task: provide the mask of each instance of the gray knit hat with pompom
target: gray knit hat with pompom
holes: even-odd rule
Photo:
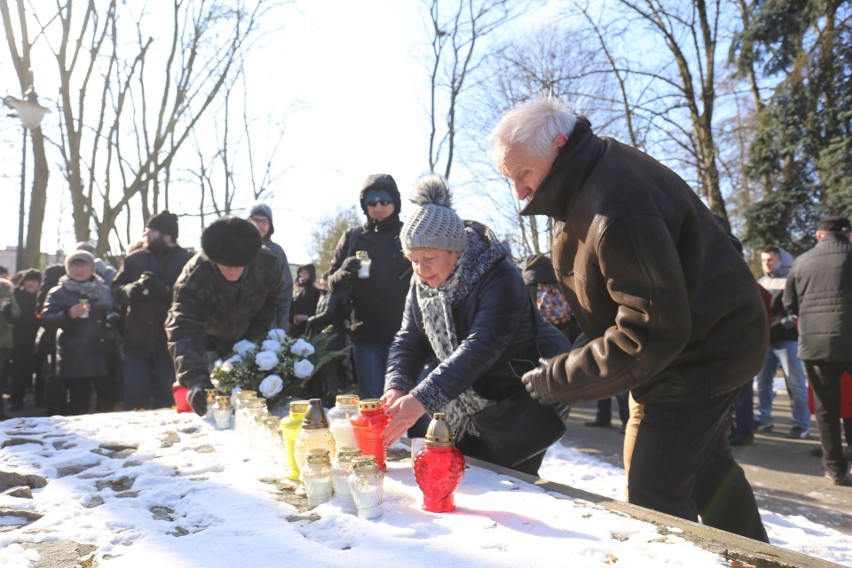
[[[412,203],[417,207],[405,222],[400,234],[401,243],[404,250],[419,248],[433,248],[454,251],[462,251],[466,248],[467,240],[464,223],[451,207],[452,198],[445,179],[437,174],[429,174],[416,181]]]

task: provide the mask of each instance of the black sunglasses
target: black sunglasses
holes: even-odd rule
[[[369,206],[376,206],[380,204],[380,205],[385,206],[389,205],[393,202],[387,200],[379,199],[374,199],[376,200],[371,200],[367,202],[368,207]]]

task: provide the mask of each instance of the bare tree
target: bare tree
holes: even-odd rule
[[[713,122],[718,88],[716,53],[719,41],[719,26],[722,13],[722,0],[692,0],[688,2],[659,0],[617,0],[621,5],[660,40],[667,50],[666,67],[675,70],[671,74],[661,72],[655,83],[665,90],[666,86],[676,95],[676,105],[685,108],[689,119],[689,130],[680,126],[676,129],[687,136],[679,142],[692,156],[700,186],[700,192],[713,212],[727,219],[727,215],[719,177],[718,156]]]
[[[168,204],[173,161],[202,119],[239,75],[244,53],[261,32],[260,20],[279,3],[259,0],[175,0],[169,5],[158,3],[152,6],[108,0],[79,3],[56,1],[55,13],[35,12],[46,37],[60,38],[51,48],[56,61],[60,85],[60,124],[62,131],[59,146],[71,200],[76,239],[88,241],[92,227],[96,231],[99,255],[108,249],[110,236],[121,214],[136,210],[146,217]],[[119,243],[129,236],[114,232]]]
[[[483,78],[478,74],[488,54],[486,43],[489,36],[518,16],[530,2],[511,0],[424,0],[429,12],[428,31],[430,38],[430,91],[429,108],[430,126],[428,163],[430,171],[439,172],[449,179],[455,157],[460,129],[457,122],[464,92]]]
[[[252,202],[273,196],[271,186],[290,168],[278,166],[276,159],[286,132],[286,119],[293,110],[293,105],[277,115],[270,114],[260,119],[249,114],[250,101],[244,72],[236,78],[240,88],[233,82],[224,91],[221,105],[211,113],[211,128],[216,132],[216,136],[192,134],[192,146],[197,162],[196,166],[186,168],[182,178],[198,185],[201,198],[199,217],[203,228],[207,214],[217,217],[241,211]],[[233,164],[238,162],[245,165],[246,176],[242,177]]]
[[[24,131],[22,154],[22,177],[25,173],[27,132],[30,132],[31,147],[34,159],[33,178],[30,195],[30,203],[26,234],[26,242],[23,252],[17,259],[17,268],[41,266],[41,238],[47,199],[46,199],[49,171],[45,150],[45,139],[40,126],[29,130],[25,126]],[[32,102],[35,97],[33,74],[31,66],[33,44],[30,39],[30,34],[26,20],[23,0],[16,0],[17,20],[13,20],[7,0],[0,2],[0,10],[8,48],[23,96]],[[25,197],[22,186],[20,223],[24,217]],[[19,225],[19,238],[24,232],[24,227]],[[19,45],[16,33],[16,24],[20,40]]]

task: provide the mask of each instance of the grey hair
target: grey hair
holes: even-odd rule
[[[506,176],[505,161],[510,150],[517,150],[527,156],[546,156],[555,138],[560,135],[570,136],[576,124],[576,114],[568,105],[554,98],[547,97],[517,106],[508,112],[488,136],[488,141],[492,147],[492,152],[499,171]]]

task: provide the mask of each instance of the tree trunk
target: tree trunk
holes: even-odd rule
[[[34,174],[30,202],[25,251],[24,252],[24,268],[40,268],[41,252],[41,241],[46,205],[47,186],[49,177],[49,170],[45,153],[43,133],[39,127],[31,131],[31,137],[34,160]]]

